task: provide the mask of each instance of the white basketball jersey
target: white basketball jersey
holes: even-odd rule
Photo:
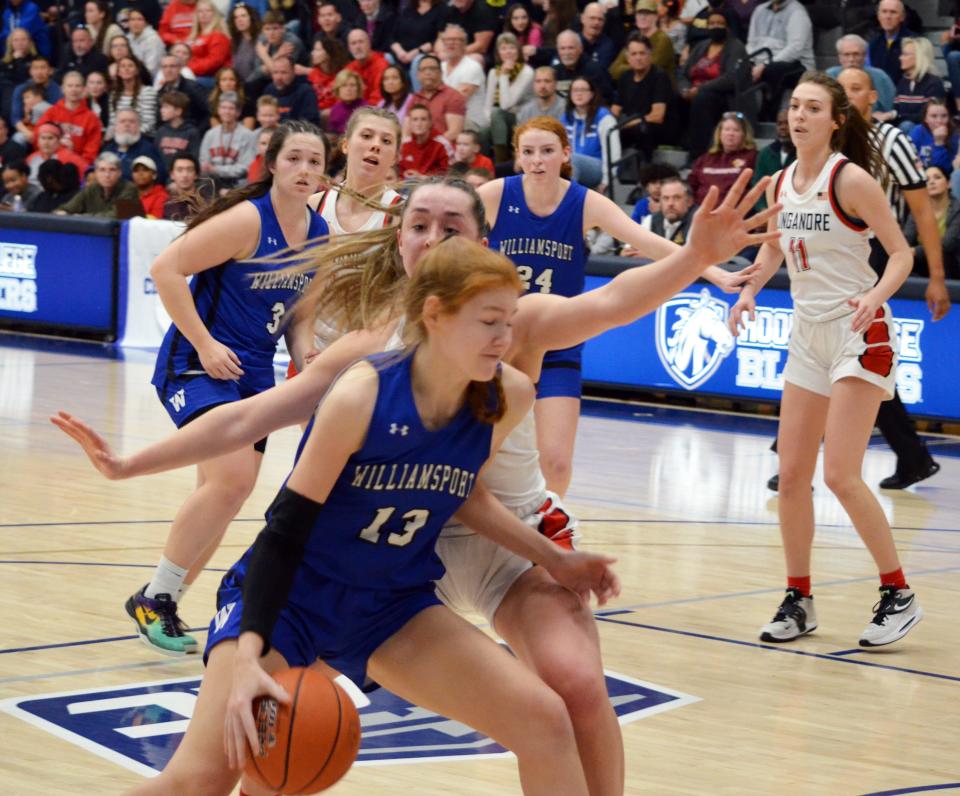
[[[796,161],[783,171],[777,185],[776,196],[783,206],[778,216],[778,227],[781,233],[780,246],[786,260],[795,312],[814,322],[830,320],[853,312],[847,301],[870,290],[879,278],[869,264],[869,229],[864,222],[845,213],[835,195],[836,176],[848,161],[841,153],[834,153],[828,159],[820,173],[807,190],[800,195],[793,187]]]
[[[339,192],[335,187],[325,191],[318,204],[317,211],[327,223],[332,235],[347,234],[337,218],[336,207]],[[374,210],[363,225],[353,232],[365,232],[383,228],[390,225],[392,217],[382,210]],[[377,203],[390,208],[402,199],[401,195],[392,189],[386,189]]]

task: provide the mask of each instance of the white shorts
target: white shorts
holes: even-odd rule
[[[866,331],[858,333],[851,331],[851,314],[828,321],[814,322],[794,313],[788,352],[788,360],[783,374],[786,381],[821,395],[829,396],[833,384],[842,378],[855,377],[879,386],[884,392],[884,400],[892,399],[896,384],[896,333],[890,308],[885,303]]]
[[[481,613],[492,626],[495,613],[514,582],[534,564],[463,526],[446,526],[437,541],[436,550],[447,571],[437,583],[437,594],[448,607],[460,613]],[[517,514],[522,521],[540,530],[545,514],[538,510],[549,503],[547,514],[556,517],[558,511],[567,516],[566,527],[574,532],[578,523],[562,506],[557,496],[552,493],[545,493],[542,500],[538,500],[535,509]],[[558,522],[549,526],[555,533]]]

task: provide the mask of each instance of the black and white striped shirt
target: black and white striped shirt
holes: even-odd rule
[[[906,222],[909,212],[903,191],[926,188],[926,176],[913,143],[907,135],[893,125],[883,122],[871,126],[871,132],[890,174],[889,182],[886,190],[888,201],[894,212],[898,223],[902,226]]]

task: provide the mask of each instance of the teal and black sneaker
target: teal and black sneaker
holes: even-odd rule
[[[173,656],[180,656],[197,653],[198,647],[196,640],[185,632],[186,626],[177,613],[177,603],[167,594],[158,594],[153,598],[144,597],[145,586],[127,600],[125,606],[126,611],[136,625],[138,634],[142,642],[160,653]]]

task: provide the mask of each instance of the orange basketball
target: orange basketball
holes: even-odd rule
[[[245,772],[263,786],[281,794],[313,794],[332,786],[347,772],[357,757],[360,741],[360,722],[356,708],[347,694],[335,683],[319,671],[305,668],[291,668],[274,674],[275,678],[291,696],[291,704],[284,705],[271,698],[261,697],[254,702],[253,711],[263,755],[249,754]]]

